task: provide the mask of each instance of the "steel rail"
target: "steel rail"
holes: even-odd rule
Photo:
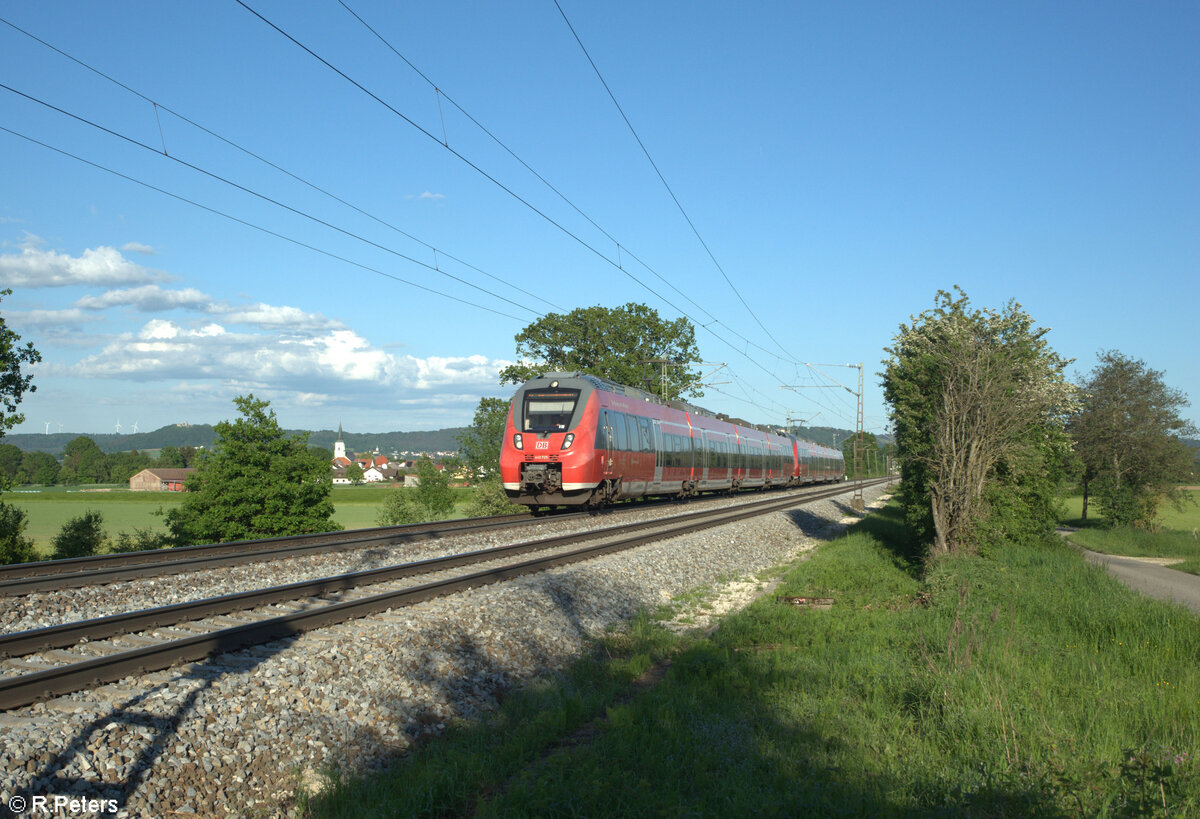
[[[160,576],[303,555],[315,552],[331,552],[420,541],[505,528],[538,525],[539,519],[509,515],[326,533],[203,545],[111,555],[102,555],[0,567],[0,596],[10,596],[103,584],[138,578]]]
[[[542,550],[557,548],[567,544],[666,526],[685,521],[697,521],[722,515],[729,511],[727,507],[691,512],[670,517],[613,526],[588,532],[567,534],[520,543],[331,576],[136,611],[0,635],[0,657],[16,657],[35,652],[70,646],[83,640],[107,639],[126,634],[322,594],[348,590],[361,586]],[[781,503],[784,499],[775,498],[753,502],[747,506]]]
[[[552,518],[508,515],[280,537],[54,560],[0,566],[0,597],[45,592],[202,570],[272,560],[321,552],[331,552],[400,544],[500,529],[537,526],[549,520],[562,521],[586,516],[592,513],[567,511],[555,514]]]
[[[660,540],[844,494],[847,488],[841,486],[811,494],[762,501],[737,507],[683,515],[663,521],[628,524],[610,529],[548,539],[552,541],[585,540],[610,537],[623,531],[643,530],[617,540],[509,565],[301,611],[36,672],[0,679],[0,710],[26,705],[38,700],[121,679],[131,674],[163,669],[180,662],[190,662],[246,646],[294,636],[308,630],[415,603],[476,586],[480,586]],[[511,547],[528,550],[552,548],[536,541]],[[453,557],[465,561],[490,552],[493,558],[498,550],[488,550]],[[321,579],[336,582],[349,576]],[[26,638],[31,632],[10,636]],[[98,621],[83,621],[81,627]],[[134,614],[152,614],[154,610]],[[280,591],[287,587],[264,591]]]

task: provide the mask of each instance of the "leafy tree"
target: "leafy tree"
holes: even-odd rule
[[[60,465],[56,459],[48,453],[40,451],[32,451],[23,453],[21,465],[18,475],[19,483],[36,484],[49,486],[59,482]]]
[[[1189,402],[1184,394],[1165,385],[1162,372],[1148,368],[1142,360],[1134,360],[1114,350],[1099,354],[1097,365],[1081,385],[1083,396],[1080,411],[1072,418],[1070,428],[1083,469],[1084,515],[1086,519],[1088,491],[1093,485],[1108,520],[1114,524],[1151,526],[1162,502],[1169,501],[1178,506],[1186,496],[1175,486],[1192,472],[1192,455],[1179,436],[1195,432],[1195,426],[1178,414]]]
[[[0,404],[4,408],[0,415],[0,435],[24,421],[24,415],[16,411],[26,392],[36,392],[36,386],[32,384],[33,375],[23,373],[22,365],[31,365],[41,361],[41,356],[30,341],[23,346],[20,345],[21,336],[9,329],[4,319],[0,316]],[[11,295],[11,289],[0,290],[0,297]]]
[[[182,504],[166,513],[167,525],[177,543],[219,542],[325,531],[339,528],[332,518],[334,510],[330,497],[331,475],[328,463],[307,450],[307,434],[285,435],[268,403],[249,395],[233,399],[242,416],[233,422],[223,421],[215,427],[216,443],[198,460],[197,471],[188,479]]]
[[[859,447],[859,458],[864,476],[878,474],[878,442],[874,433],[864,431]],[[852,478],[857,477],[854,471],[855,467],[855,458],[856,434],[851,434],[841,445],[847,476]]]
[[[933,307],[899,327],[882,374],[885,397],[892,408],[903,479],[901,491],[910,530],[920,541],[932,538],[931,557],[971,549],[986,541],[1038,537],[1053,528],[1055,486],[1069,452],[1064,421],[1074,406],[1073,389],[1062,376],[1067,362],[1051,350],[1028,314],[1012,301],[1001,311],[972,309],[966,294],[957,288],[958,298],[940,290]]]
[[[27,562],[36,559],[33,542],[24,536],[27,519],[26,513],[15,506],[0,502],[0,564]]]
[[[693,325],[685,317],[666,322],[654,309],[642,304],[629,303],[619,308],[594,307],[577,309],[567,314],[548,314],[525,328],[516,337],[518,363],[504,368],[500,374],[500,382],[518,384],[547,371],[578,371],[660,393],[662,365],[647,362],[666,360],[666,398],[673,398],[702,396],[701,373],[693,367],[700,359]]]
[[[168,445],[163,447],[160,451],[154,465],[161,468],[185,468],[187,465],[183,454],[178,447]]]
[[[110,477],[108,458],[93,440],[86,436],[78,436],[64,447],[63,455],[64,483],[99,483],[108,482]]]
[[[18,447],[10,444],[0,444],[0,480],[8,481],[9,485],[17,480],[24,454]]]
[[[477,406],[472,423],[458,435],[459,452],[468,473],[468,481],[474,483],[498,478],[500,452],[507,421],[510,401],[493,397],[483,397]]]
[[[0,438],[12,427],[24,422],[24,415],[16,411],[26,392],[36,392],[36,387],[32,382],[32,375],[23,372],[22,366],[35,364],[41,361],[41,357],[31,342],[21,345],[19,335],[7,327],[5,320],[0,315],[0,411]],[[6,563],[27,561],[33,558],[32,542],[23,536],[26,524],[26,517],[23,511],[0,501],[0,560]],[[11,477],[0,473],[0,491],[7,490],[11,485]],[[0,290],[0,298],[11,294],[11,289]]]
[[[113,453],[107,456],[108,481],[115,483],[127,483],[132,476],[155,464],[150,457],[135,450],[127,452]]]
[[[97,511],[88,510],[82,515],[69,519],[53,539],[53,559],[75,558],[97,554],[103,550],[105,539],[102,514]]]
[[[453,510],[454,498],[449,482],[448,470],[439,470],[428,457],[423,457],[417,464],[419,483],[414,487],[398,488],[388,493],[377,519],[380,526],[397,525],[447,519]]]
[[[364,475],[364,469],[357,463],[352,463],[346,467],[345,474],[346,478],[350,480],[352,484],[356,485],[363,481]]]

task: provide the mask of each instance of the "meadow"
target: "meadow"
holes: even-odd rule
[[[66,521],[90,511],[102,513],[104,530],[111,537],[123,531],[132,533],[134,529],[148,529],[155,532],[165,532],[164,513],[182,502],[182,494],[173,492],[132,492],[124,485],[109,486],[24,488],[2,495],[5,501],[25,511],[27,515],[27,536],[33,539],[40,554],[48,557],[52,540]],[[346,529],[376,527],[376,518],[386,495],[393,487],[361,485],[333,487],[331,496],[335,506],[334,521]],[[455,486],[455,517],[464,517],[469,500],[469,490]]]
[[[1088,521],[1081,520],[1082,497],[1067,498],[1064,525],[1081,528],[1068,536],[1075,544],[1093,551],[1108,554],[1137,557],[1159,557],[1180,558],[1181,562],[1172,563],[1170,568],[1200,575],[1200,490],[1190,488],[1187,493],[1190,500],[1178,510],[1168,506],[1161,511],[1154,531],[1132,527],[1107,528],[1103,519],[1090,509]]]

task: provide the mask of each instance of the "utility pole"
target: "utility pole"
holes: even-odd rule
[[[865,453],[865,447],[863,443],[863,362],[855,364],[816,365],[808,363],[804,364],[856,397],[856,425],[853,449],[853,465],[855,485],[851,505],[857,512],[866,509],[863,497],[863,457]],[[852,390],[819,370],[817,366],[839,366],[857,369],[858,374],[857,391]],[[825,387],[834,385],[787,385],[780,388],[795,389],[806,387]]]

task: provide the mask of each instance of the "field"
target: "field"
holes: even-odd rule
[[[925,574],[903,544],[896,504],[786,571],[778,592],[727,618],[712,637],[673,635],[645,613],[627,630],[598,637],[595,656],[510,696],[480,723],[461,722],[385,772],[359,779],[332,774],[333,787],[306,802],[310,815],[481,816],[600,815],[659,816],[910,816],[1200,816],[1200,624],[1189,612],[1136,595],[1062,543],[1000,549],[994,555],[949,558]],[[836,601],[828,612],[780,605],[780,595],[828,596]]]
[[[1070,535],[1070,540],[1080,546],[1099,553],[1138,557],[1181,557],[1182,562],[1171,564],[1172,569],[1200,575],[1200,490],[1190,489],[1188,494],[1192,500],[1180,511],[1167,507],[1159,516],[1160,529],[1152,532],[1135,528],[1105,528],[1102,520],[1091,510],[1087,521],[1081,520],[1082,499],[1078,496],[1068,499],[1064,524],[1084,528]]]
[[[162,514],[181,503],[181,494],[170,492],[131,492],[123,485],[92,487],[53,487],[31,490],[27,489],[6,493],[2,498],[26,512],[28,523],[26,535],[32,538],[41,555],[49,555],[51,541],[66,521],[90,511],[99,511],[103,516],[105,531],[111,536],[123,531],[132,532],[135,528],[165,531]],[[334,520],[346,529],[375,527],[379,509],[390,487],[362,485],[333,487],[332,496],[335,507]],[[456,487],[456,516],[463,516],[468,500],[468,490]]]

